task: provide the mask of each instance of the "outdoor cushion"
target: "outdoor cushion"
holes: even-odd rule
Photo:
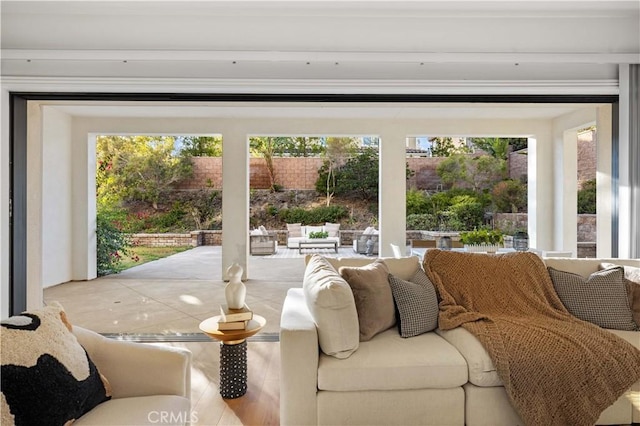
[[[339,236],[340,224],[336,223],[332,223],[326,222],[324,226],[324,230],[328,232],[328,236],[331,237],[337,237]]]
[[[312,255],[308,260],[303,279],[303,289],[305,297],[305,301],[317,327],[319,344],[321,349],[325,354],[341,358],[346,358],[359,348],[359,337],[358,318],[353,294],[348,284],[328,262],[325,258],[317,255]]]
[[[287,224],[287,229],[289,238],[290,237],[300,237],[302,236],[301,223],[295,223],[291,224]]]
[[[309,235],[313,232],[320,232],[324,231],[323,226],[305,226],[304,229],[304,234],[303,236],[309,237]]]
[[[372,340],[360,343],[359,349],[347,359],[342,360],[322,355],[319,360],[318,375],[318,389],[323,390],[348,391],[434,388],[450,388],[463,385],[467,380],[467,369],[464,359],[454,347],[435,333],[426,333],[410,339],[404,339],[392,328],[378,335]]]

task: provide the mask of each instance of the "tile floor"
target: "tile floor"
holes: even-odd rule
[[[118,274],[99,278],[89,281],[71,282],[44,289],[45,302],[57,301],[61,303],[73,323],[100,333],[178,334],[199,333],[198,325],[203,320],[219,313],[219,305],[224,302],[224,289],[225,283],[222,279],[221,256],[221,246],[201,246],[169,257],[135,267]],[[294,258],[276,258],[253,256],[249,258],[246,302],[254,312],[266,318],[268,323],[259,335],[278,337],[281,308],[288,289],[301,286],[304,272],[304,255]],[[351,247],[343,247],[336,256],[351,256],[355,255]],[[323,250],[323,254],[335,256],[332,250]]]

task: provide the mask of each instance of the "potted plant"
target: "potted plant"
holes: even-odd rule
[[[312,239],[324,239],[328,237],[328,232],[326,231],[315,231],[317,232],[313,232],[309,233],[309,238]]]
[[[494,253],[503,246],[503,234],[498,230],[479,229],[460,233],[460,241],[464,244],[467,251],[476,252],[487,252]]]

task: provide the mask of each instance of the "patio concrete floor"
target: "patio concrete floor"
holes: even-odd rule
[[[224,290],[226,284],[222,279],[221,246],[202,246],[129,269],[118,274],[102,277],[89,281],[71,282],[44,289],[45,302],[57,301],[61,303],[72,323],[101,333],[164,334],[183,335],[200,333],[198,326],[201,321],[219,313],[219,305],[225,301]],[[301,287],[304,271],[304,257],[288,258],[278,258],[250,256],[248,262],[248,273],[246,302],[254,312],[266,318],[267,324],[258,336],[277,338],[282,305],[288,288]],[[339,256],[351,256],[356,255],[350,247],[340,248]]]

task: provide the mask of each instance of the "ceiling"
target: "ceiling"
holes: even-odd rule
[[[332,93],[453,94],[486,93],[515,94],[617,94],[618,63],[640,63],[640,2],[611,0],[507,1],[429,1],[266,1],[9,1],[1,1],[1,70],[3,87],[16,91],[214,93]],[[210,117],[439,118],[552,118],[584,106],[561,104],[446,104],[384,103],[370,104],[139,103],[58,102],[59,108],[74,116],[152,117]]]

